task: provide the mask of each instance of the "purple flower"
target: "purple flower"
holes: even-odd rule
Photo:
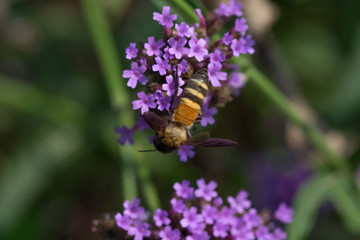
[[[202,61],[203,61],[208,54],[208,51],[205,46],[206,45],[206,41],[202,38],[201,38],[196,42],[192,39],[189,41],[190,51],[188,55],[188,57],[195,57],[197,61],[201,62]]]
[[[217,208],[211,205],[208,204],[204,206],[202,211],[201,213],[203,217],[206,224],[213,224],[215,220],[219,217]]]
[[[264,226],[260,226],[255,232],[255,234],[258,240],[270,240],[271,238],[271,234],[270,236],[269,230],[268,228]]]
[[[235,56],[239,56],[241,54],[246,54],[246,50],[245,48],[246,40],[245,42],[244,38],[240,38],[239,40],[237,39],[233,39],[231,46],[231,48],[233,51],[233,55]]]
[[[282,222],[287,224],[292,222],[293,216],[293,210],[292,208],[287,206],[285,203],[281,203],[275,213],[275,217]]]
[[[162,14],[155,12],[153,14],[153,19],[159,22],[160,24],[161,25],[167,28],[171,28],[173,25],[174,24],[173,21],[177,19],[177,16],[175,15],[170,15],[170,7],[168,6],[164,6],[162,10]]]
[[[204,179],[202,178],[198,180],[197,181],[198,188],[195,192],[195,196],[199,198],[203,198],[207,201],[211,201],[213,199],[211,198],[217,197],[217,193],[214,189],[217,187],[217,183],[215,181],[211,181],[207,184],[206,184]]]
[[[162,54],[161,48],[165,45],[165,44],[162,39],[161,39],[156,42],[154,36],[150,36],[152,37],[148,37],[148,43],[146,43],[145,42],[144,47],[146,50],[146,54],[149,56],[153,56],[153,55],[157,56],[161,56]]]
[[[234,214],[237,212],[233,209],[226,206],[224,206],[221,210],[219,214],[220,218],[223,223],[229,224],[233,224],[235,220]]]
[[[243,12],[242,14],[242,10],[243,6],[242,3],[237,1],[238,0],[231,0],[229,3],[229,11],[231,15],[234,15],[240,17],[238,16],[242,16]]]
[[[234,198],[230,196],[227,199],[231,207],[235,209],[239,214],[243,213],[245,209],[247,209],[251,206],[251,202],[247,199],[248,195],[247,191],[241,190],[236,197],[237,198]]]
[[[200,22],[200,26],[203,28],[206,28],[206,24],[204,16],[202,14],[201,10],[197,8],[195,9],[195,13],[199,18]]]
[[[178,199],[174,198],[173,199],[172,198],[170,202],[172,206],[172,208],[173,210],[178,213],[182,213],[185,207],[185,204],[183,200],[182,199]]]
[[[249,229],[260,226],[262,224],[262,220],[260,216],[257,213],[256,209],[252,209],[254,208],[250,209],[248,213],[244,214],[243,218],[246,223],[246,224]]]
[[[273,231],[272,238],[270,239],[275,240],[285,240],[287,236],[287,234],[279,228],[277,228]]]
[[[145,85],[148,81],[148,80],[143,74],[146,70],[146,66],[142,65],[138,66],[138,63],[136,62],[132,62],[131,65],[131,70],[124,70],[123,73],[123,77],[125,78],[129,78],[129,80],[126,85],[132,88],[135,88],[137,84],[137,80],[138,81],[143,85]]]
[[[166,81],[167,83],[162,85],[162,89],[166,91],[168,96],[172,96],[176,91],[176,84],[174,80],[172,75],[168,75],[167,77],[166,75]],[[181,78],[177,78],[179,79],[178,86],[178,94],[176,95],[180,96],[183,90],[184,89],[180,88],[181,86],[185,84],[185,83]]]
[[[191,235],[186,237],[186,240],[209,240],[210,238],[207,232],[202,232],[198,233],[195,233]]]
[[[134,111],[135,110],[141,108],[141,114],[145,114],[144,113],[149,111],[149,108],[154,108],[156,107],[156,103],[154,102],[155,98],[153,94],[146,95],[143,91],[142,91],[137,94],[140,100],[135,100],[132,102]]]
[[[231,225],[231,229],[230,231],[233,236],[238,236],[244,232],[244,230],[247,230],[246,225],[246,224],[242,218],[235,218],[233,223]]]
[[[187,60],[183,59],[182,59],[180,63],[180,64],[177,65],[177,69],[179,77],[183,72],[184,75],[187,71],[187,62],[188,64]],[[176,68],[175,66],[175,70],[176,72]]]
[[[162,111],[166,110],[170,110],[169,109],[171,105],[171,97],[167,96],[168,97],[165,97],[157,99],[157,101],[158,107],[157,105],[158,110]]]
[[[193,150],[194,146],[188,145],[182,145],[178,150],[177,155],[180,156],[180,161],[183,162],[187,162],[188,158],[193,158],[195,154],[195,152]]]
[[[255,239],[255,236],[252,230],[250,229],[242,229],[242,230],[237,233],[238,234],[233,234],[234,238],[238,240],[251,240]]]
[[[255,51],[253,47],[255,45],[255,41],[252,39],[251,35],[247,35],[244,40],[245,41],[244,48],[245,53],[248,53],[253,54]]]
[[[158,208],[155,212],[155,215],[153,217],[156,226],[161,227],[163,225],[169,225],[171,221],[170,220],[168,217],[168,215],[167,211],[159,209]]]
[[[225,224],[220,221],[217,221],[213,228],[213,234],[215,237],[219,237],[224,238],[228,235],[229,225]]]
[[[193,197],[194,188],[190,187],[190,182],[187,180],[183,180],[181,184],[177,182],[173,185],[174,190],[176,191],[176,195],[184,199],[192,199]]]
[[[168,46],[167,45],[164,49],[164,56],[163,54],[164,59],[174,59],[175,57],[175,56],[169,53],[169,51],[170,47]]]
[[[136,43],[130,43],[129,47],[127,48],[126,49],[126,59],[130,59],[129,60],[133,58],[136,58],[137,57],[138,49],[136,49]]]
[[[121,213],[117,213],[115,216],[115,220],[118,227],[123,229],[125,230],[129,230],[130,226],[132,223],[132,221],[130,217],[126,215],[123,216]]]
[[[215,206],[219,206],[223,204],[223,201],[221,197],[218,197],[214,199],[213,203]]]
[[[200,187],[196,191],[202,190],[201,194],[195,193],[196,198],[192,198],[194,190],[190,185],[189,181],[184,180],[180,183],[175,183],[174,186],[176,196],[170,200],[172,207],[170,210],[157,209],[152,219],[148,219],[144,211],[140,206],[140,201],[135,198],[132,204],[127,201],[123,204],[125,208],[124,213],[116,213],[115,220],[118,227],[126,231],[130,237],[126,238],[141,240],[148,237],[152,238],[170,240],[178,240],[182,239],[191,240],[227,239],[240,240],[254,240],[255,238],[259,240],[285,240],[286,234],[272,222],[268,215],[258,215],[256,209],[250,209],[239,214],[233,207],[224,206],[219,196],[212,201],[213,196],[206,198],[211,192],[216,193],[209,195],[218,195],[215,191],[216,183],[212,180],[207,185],[203,179],[199,179],[196,184]],[[240,190],[241,196],[238,193],[238,198],[247,199],[247,193]]]
[[[168,59],[164,59],[164,60],[160,57],[156,57],[155,60],[156,62],[157,63],[152,66],[152,69],[154,72],[157,71],[161,74],[159,75],[164,75],[166,74],[166,70],[170,70],[171,69],[171,65],[168,63],[169,61]]]
[[[164,92],[160,91],[162,90],[157,90],[154,95],[157,100],[158,107],[157,108],[161,111],[166,110],[164,109],[169,110],[171,103],[170,105],[171,99],[172,98],[168,96],[166,97],[165,98]]]
[[[237,18],[235,21],[235,28],[234,26],[235,31],[240,32],[238,33],[244,34],[248,29],[248,25],[246,23],[246,19],[244,18]]]
[[[218,49],[214,49],[216,50],[212,53],[210,53],[210,62],[218,62],[220,63],[225,61],[225,57],[224,53],[220,50]]]
[[[223,38],[222,39],[223,43],[226,45],[227,45],[231,44],[233,39],[232,35],[228,32],[226,33],[225,33]]]
[[[140,215],[144,213],[144,208],[142,207],[140,207],[140,199],[136,198],[134,198],[133,203],[127,200],[123,203],[124,211],[124,215],[126,215],[133,219],[135,219]]]
[[[227,84],[233,88],[236,89],[242,88],[245,84],[245,75],[241,73],[233,72],[229,77],[228,81],[227,79]]]
[[[143,65],[147,67],[147,62],[145,57],[140,57],[139,61],[140,65]]]
[[[128,141],[130,145],[134,144],[133,133],[134,135],[134,129],[129,129],[125,126],[124,126],[121,128],[117,126],[116,126],[114,130],[117,133],[121,135],[121,136],[118,140],[118,142],[122,145],[123,145]]]
[[[159,232],[159,237],[160,235],[161,240],[180,240],[180,234],[181,234],[179,229],[177,229],[171,230],[173,229],[169,226],[166,226],[164,229]]]
[[[211,83],[214,87],[220,87],[221,85],[219,81],[220,80],[225,81],[227,77],[227,73],[225,72],[221,72],[222,65],[218,62],[213,62],[208,65],[208,73],[209,79]]]
[[[181,37],[186,37],[190,38],[191,37],[190,26],[183,22],[181,22],[180,25],[176,24],[175,23],[175,28],[177,31],[177,35]]]
[[[146,130],[145,129],[150,127],[144,119],[142,115],[140,115],[138,119],[137,124],[136,124],[138,129],[142,130]]]
[[[203,105],[203,110],[202,108],[203,114],[203,116],[200,123],[203,127],[207,126],[209,123],[210,125],[215,123],[215,119],[213,117],[216,113],[217,115],[217,109],[214,107],[210,108],[209,109],[207,105]]]
[[[221,3],[216,11],[219,16],[226,16],[226,17],[230,16],[230,11],[228,7],[225,3]]]
[[[196,207],[192,207],[189,209],[184,210],[183,214],[183,218],[180,221],[180,223],[183,228],[187,228],[197,226],[199,222],[203,220],[203,217],[199,214],[197,214],[197,209]]]
[[[180,38],[177,40],[173,39],[175,38],[170,38],[168,41],[170,47],[168,50],[169,53],[175,56],[175,58],[180,59],[181,59],[183,55],[185,55],[189,53],[189,49],[185,47],[184,47],[187,41],[187,39],[185,38]]]
[[[149,229],[149,224],[141,221],[142,220],[137,220],[134,222],[134,226],[131,226],[128,231],[128,233],[130,236],[134,236],[134,240],[142,240],[144,236],[145,237],[149,237],[151,233]]]

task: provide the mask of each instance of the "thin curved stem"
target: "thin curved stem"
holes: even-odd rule
[[[314,147],[320,152],[321,152],[328,164],[335,168],[344,170],[348,168],[345,159],[339,156],[330,149],[325,140],[322,133],[317,128],[312,126],[295,111],[289,99],[286,98],[278,89],[266,76],[253,66],[249,66],[249,67],[245,69],[245,73],[249,78],[251,82],[255,86],[277,106],[289,120],[299,127],[300,127]]]
[[[122,80],[121,69],[121,65],[117,56],[117,52],[113,38],[111,34],[110,28],[102,6],[99,0],[82,0],[83,7],[87,24],[90,30],[105,78],[105,82],[109,93],[112,106],[119,114],[119,125],[134,125],[134,120],[132,112],[131,105],[129,99],[129,95]],[[119,152],[122,162],[122,170],[121,174],[122,178],[122,186],[124,198],[130,200],[137,196],[136,171],[135,160],[136,162],[136,150],[131,146],[128,145],[124,146],[119,146]],[[145,192],[145,196],[147,199],[148,205],[155,208],[159,205],[158,195],[155,188],[150,188]],[[145,178],[140,176],[141,185],[145,186],[152,185],[150,177]],[[139,168],[150,172],[149,168],[145,161],[138,161]]]

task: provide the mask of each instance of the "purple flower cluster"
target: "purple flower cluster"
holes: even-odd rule
[[[123,203],[124,210],[115,215],[115,220],[117,228],[120,232],[122,239],[134,239],[138,240],[147,239],[176,240],[182,239],[187,240],[231,239],[252,240],[256,239],[261,240],[281,240],[286,239],[286,233],[279,227],[275,224],[289,224],[292,220],[293,210],[289,207],[282,203],[279,208],[273,216],[266,211],[259,213],[256,209],[251,207],[251,203],[248,199],[248,193],[242,189],[235,198],[230,196],[227,199],[228,204],[225,204],[216,191],[217,183],[213,181],[206,183],[204,179],[199,179],[197,182],[197,188],[192,187],[189,181],[184,180],[180,183],[175,183],[173,186],[175,193],[170,202],[171,207],[167,210],[157,209],[152,217],[140,205],[140,200],[136,198],[132,202],[126,201]]]
[[[215,123],[213,116],[217,113],[217,107],[223,106],[235,96],[239,95],[239,89],[245,85],[245,78],[238,68],[229,62],[232,57],[254,52],[254,42],[247,32],[248,28],[246,21],[242,16],[242,4],[235,0],[231,0],[228,5],[221,3],[219,8],[209,13],[204,17],[199,9],[195,9],[195,13],[199,18],[199,22],[189,26],[186,22],[174,23],[178,16],[171,14],[169,6],[164,6],[161,13],[154,12],[153,17],[164,29],[165,36],[157,40],[154,36],[147,37],[149,41],[137,48],[135,43],[131,43],[126,50],[126,58],[132,61],[131,69],[123,71],[123,77],[128,79],[127,86],[134,89],[140,85],[146,86],[137,93],[139,99],[132,102],[134,110],[140,109],[142,114],[150,110],[170,113],[170,107],[176,94],[180,96],[189,78],[199,69],[207,68],[210,84],[205,104],[202,108],[203,115],[201,126]],[[123,144],[127,139],[131,143],[131,130],[124,127],[116,130],[121,135],[119,143]],[[186,161],[188,157],[194,157],[192,148],[180,149],[178,153],[182,161]],[[226,21],[233,21],[233,27],[223,35],[218,34],[220,28]]]

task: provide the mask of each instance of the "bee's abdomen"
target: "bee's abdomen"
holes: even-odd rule
[[[184,89],[183,93],[180,97],[179,103],[174,113],[173,120],[175,122],[185,126],[191,126],[197,117],[202,105],[205,97],[208,90],[208,83],[207,70],[200,69],[189,81]]]

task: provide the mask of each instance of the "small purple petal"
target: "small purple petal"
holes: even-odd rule
[[[192,199],[193,197],[194,188],[190,187],[190,182],[187,180],[183,180],[181,184],[176,182],[173,186],[174,190],[176,191],[176,195],[184,199]]]
[[[293,210],[292,208],[287,206],[285,203],[281,203],[275,213],[275,217],[282,222],[287,224],[292,222],[293,216]]]
[[[161,25],[165,27],[170,28],[174,25],[173,21],[177,19],[177,16],[175,15],[170,15],[170,7],[168,6],[164,6],[162,10],[162,14],[155,12],[153,14],[153,19],[159,22],[160,24]]]
[[[195,57],[197,61],[201,62],[202,61],[207,57],[208,53],[208,51],[205,45],[206,45],[206,43],[205,39],[201,38],[196,42],[192,39],[189,41],[190,51],[188,55],[188,57]]]
[[[215,190],[216,186],[217,188],[217,184],[215,181],[211,181],[207,184],[206,185],[204,178],[197,180],[198,189],[195,192],[195,196],[198,198],[203,198],[207,201],[211,201],[213,198],[217,197],[217,193]]]
[[[220,87],[221,85],[219,80],[223,81],[226,80],[227,76],[227,73],[225,72],[221,72],[222,65],[218,62],[213,62],[208,65],[208,73],[209,79],[211,83],[214,87]]]
[[[121,136],[118,140],[118,142],[122,145],[123,145],[128,141],[130,145],[133,145],[134,143],[133,135],[134,133],[134,129],[129,129],[125,126],[124,126],[121,128],[117,126],[116,126],[114,130],[117,133],[121,135]]]
[[[137,57],[138,49],[136,49],[136,43],[130,43],[129,47],[127,48],[126,49],[126,59],[130,59],[129,60],[133,58],[136,58]]]
[[[145,42],[144,47],[146,50],[146,54],[149,56],[154,56],[152,55],[159,56],[160,56],[164,53],[161,50],[161,49],[165,44],[162,39],[158,40],[156,43],[155,38],[156,37],[150,36],[152,37],[148,37],[148,43],[146,43]]]
[[[156,62],[157,63],[152,66],[152,70],[155,72],[156,71],[158,71],[160,75],[165,75],[167,70],[169,70],[171,69],[171,65],[167,63],[170,61],[168,59],[164,59],[164,60],[160,57],[156,57],[155,60]]]
[[[193,150],[194,146],[188,145],[182,145],[178,150],[177,156],[178,155],[180,157],[180,161],[183,162],[187,162],[188,160],[188,158],[193,158],[195,154],[195,152]]]

